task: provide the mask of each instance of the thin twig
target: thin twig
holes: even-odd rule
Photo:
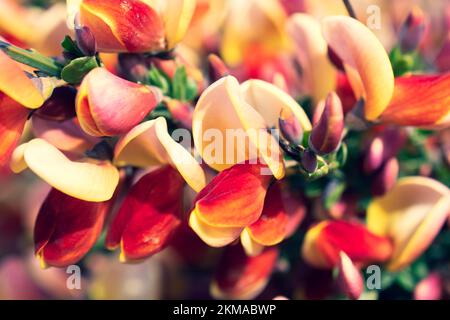
[[[356,14],[353,7],[350,2],[350,0],[343,0],[345,6],[349,14],[352,18],[357,19]]]

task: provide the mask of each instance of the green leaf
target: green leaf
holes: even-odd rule
[[[187,91],[188,79],[185,67],[181,66],[176,69],[172,82],[172,98],[183,101],[187,101]]]
[[[67,82],[71,84],[76,84],[81,83],[86,74],[90,72],[93,69],[99,67],[95,58],[96,57],[82,57],[73,60],[67,65],[63,69],[61,73],[61,78]]]
[[[152,67],[148,73],[148,80],[149,84],[157,87],[161,89],[164,95],[165,95],[169,94],[170,90],[170,81],[166,75],[155,67],[153,65]]]
[[[78,57],[82,57],[84,55],[78,47],[76,43],[70,36],[66,36],[62,42],[61,45],[63,47],[64,51],[72,54]]]

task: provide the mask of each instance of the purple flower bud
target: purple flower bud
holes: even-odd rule
[[[75,107],[75,102],[77,91],[72,87],[66,86],[55,88],[50,98],[38,109],[36,111],[34,115],[46,120],[59,121],[64,121],[72,118],[76,116]]]
[[[372,183],[372,188],[371,188],[373,196],[381,196],[388,192],[395,184],[397,180],[399,172],[399,164],[397,158],[391,158],[385,163],[380,171],[376,174],[374,179]]]
[[[89,28],[85,26],[82,26],[78,27],[78,25],[75,29],[75,33],[76,39],[77,44],[82,53],[87,56],[93,56],[95,55],[97,51],[97,47],[96,42],[94,35]]]
[[[331,153],[335,151],[339,148],[342,138],[344,126],[344,117],[342,104],[337,94],[333,92],[328,95],[325,104],[320,120],[315,124],[310,137],[309,144],[312,150],[318,154],[323,155]]]
[[[308,173],[312,173],[316,171],[318,166],[317,157],[315,153],[312,150],[308,149],[301,155],[301,164],[304,170],[308,172]]]
[[[208,57],[209,68],[209,72],[210,82],[214,82],[227,75],[229,75],[229,70],[221,58],[214,54],[210,54]]]
[[[303,140],[303,129],[300,123],[293,113],[290,109],[284,108],[281,112],[279,119],[279,127],[283,137],[291,143],[297,145],[301,145]]]
[[[401,28],[399,36],[400,46],[402,52],[407,53],[416,50],[423,38],[425,29],[425,17],[423,11],[418,7],[414,7],[409,14]]]

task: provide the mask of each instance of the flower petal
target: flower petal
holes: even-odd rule
[[[21,106],[21,105],[4,94],[0,92],[0,171],[7,166],[10,160],[11,156],[19,141],[23,131],[29,112],[29,110]]]
[[[44,99],[41,93],[33,83],[30,78],[27,77],[18,63],[13,60],[2,51],[0,49],[0,65],[2,66],[2,70],[0,73],[0,92],[2,92],[25,107],[32,109],[35,109],[39,107],[44,103]],[[16,89],[20,87],[20,90]]]
[[[347,297],[355,300],[359,298],[364,290],[364,285],[362,276],[360,271],[353,263],[349,257],[345,253],[341,251],[339,255],[340,258],[338,266],[339,270],[338,280],[337,280],[340,287]]]
[[[312,265],[318,268],[332,268],[337,265],[339,258],[339,252],[344,251],[354,263],[363,264],[371,262],[379,262],[386,261],[391,256],[393,248],[392,244],[389,238],[377,235],[372,233],[362,225],[343,221],[336,220],[334,221],[324,221],[309,229],[303,242],[302,253],[305,260]]]
[[[262,174],[261,170],[267,167],[262,165],[250,164],[238,164],[218,174],[197,196],[195,200],[195,212],[199,220],[211,226],[217,227],[234,228],[241,228],[249,225],[255,222],[261,215],[268,186],[272,179],[271,175]]]
[[[217,272],[211,285],[211,293],[215,299],[252,299],[259,295],[264,289],[267,284],[278,258],[278,250],[275,248],[268,248],[258,256],[252,257],[248,257],[244,252],[240,246],[233,246],[227,248],[223,255],[219,264]]]
[[[365,117],[369,120],[375,120],[381,115],[391,100],[394,90],[394,74],[387,53],[378,39],[364,24],[352,18],[343,16],[327,17],[323,21],[323,34],[328,44],[343,62],[351,84],[357,98],[364,98],[365,102]]]
[[[186,33],[194,13],[196,6],[196,0],[167,0],[166,5],[162,13],[162,18],[164,22],[165,34],[166,32],[167,49],[171,49],[175,47],[175,45],[181,41]]]
[[[149,173],[139,180],[131,189],[111,225],[107,235],[106,246],[112,249],[116,247],[120,244],[121,248],[121,259],[124,261],[141,259],[159,252],[167,246],[173,235],[181,223],[182,193],[184,182],[181,176],[173,169],[169,166],[165,166]]]
[[[107,0],[103,1],[89,0],[82,0],[80,8],[80,18],[82,25],[88,26],[94,34],[100,51],[111,52],[125,52],[123,51],[136,52],[162,51],[165,47],[163,22],[156,11],[144,1],[134,0]]]
[[[111,202],[100,202],[94,203],[81,200],[74,198],[62,193],[56,189],[52,189],[43,204],[39,212],[35,225],[34,236],[35,248],[35,252],[41,261],[42,267],[51,266],[61,267],[77,263],[92,247],[100,235],[106,215],[110,207]]]
[[[200,165],[192,155],[180,144],[174,141],[168,132],[167,123],[164,117],[162,117],[142,123],[134,128],[127,134],[120,139],[115,148],[115,154],[114,161],[118,166],[131,165],[141,167],[146,167],[163,164],[170,164],[176,168],[190,186],[197,192],[201,190],[206,184],[206,179],[203,170]]]
[[[83,130],[87,133],[94,136],[111,136],[124,134],[131,130],[135,125],[139,124],[148,113],[156,107],[160,99],[159,94],[153,89],[149,87],[127,81],[116,76],[103,68],[95,68],[84,78],[77,95],[76,104],[76,110],[78,119]]]
[[[334,91],[336,87],[337,73],[333,66],[328,58],[328,46],[322,35],[320,23],[310,15],[301,13],[296,13],[290,17],[287,26],[287,31],[294,42],[296,57],[302,68],[303,73],[302,76],[308,91],[312,96],[316,104],[326,97],[329,92]]]
[[[369,206],[367,212],[367,221],[369,230],[377,235],[390,237],[394,244],[394,251],[388,265],[389,269],[395,271],[399,270],[410,264],[427,249],[447,220],[450,209],[450,191],[446,186],[435,180],[423,177],[410,177],[400,179],[390,192],[379,198],[375,198]]]
[[[416,75],[397,78],[395,82],[395,88],[393,98],[381,117],[381,122],[405,126],[413,126],[432,129],[438,129],[450,126],[450,73],[440,75]]]
[[[111,199],[119,181],[119,173],[117,169],[108,162],[92,160],[84,162],[79,162],[71,161],[55,147],[42,139],[34,139],[24,145],[19,147],[13,154],[13,162],[10,167],[13,169],[24,167],[20,165],[16,166],[24,161],[29,168],[37,175],[56,189],[73,197],[82,200],[96,202],[101,202]]]

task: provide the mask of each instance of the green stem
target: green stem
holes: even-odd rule
[[[35,51],[28,50],[20,48],[3,41],[0,41],[0,49],[13,59],[18,62],[22,63],[37,69],[51,76],[60,77],[62,66],[54,60],[39,53]]]

